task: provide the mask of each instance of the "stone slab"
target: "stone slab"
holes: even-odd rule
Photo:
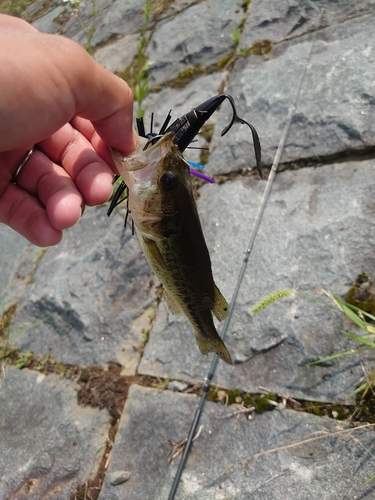
[[[63,5],[53,6],[51,10],[50,10],[44,15],[37,20],[31,24],[39,31],[46,33],[56,33],[60,30],[60,25],[58,21],[59,16],[61,16],[65,13],[67,13],[70,9]]]
[[[346,428],[335,420],[287,410],[269,412],[254,415],[251,421],[243,414],[238,420],[227,417],[239,407],[206,402],[200,423],[203,427],[199,436],[193,444],[176,495],[176,500],[223,500],[229,498],[243,500],[272,498],[279,499],[312,500],[317,498],[353,500],[361,490],[361,499],[371,499],[375,491],[371,483],[361,489],[361,485],[373,475],[373,454],[375,439],[373,429],[365,429],[334,436],[329,435]],[[130,390],[114,446],[111,462],[99,499],[104,500],[118,500],[128,498],[135,500],[167,500],[180,457],[168,462],[168,457],[173,445],[187,437],[198,400],[197,396],[132,386]],[[111,472],[124,468],[132,472],[128,482],[112,487],[108,479]],[[322,438],[293,447],[285,448],[294,443],[318,436]],[[272,453],[266,452],[278,447],[286,447]],[[256,453],[261,455],[250,460]]]
[[[150,84],[160,84],[175,78],[184,70],[199,64],[206,67],[216,63],[235,48],[235,44],[230,37],[242,19],[243,13],[240,1],[226,0],[206,0],[190,7],[170,19],[158,23],[147,48],[148,59],[152,64],[150,69],[151,79]]]
[[[0,392],[0,499],[37,500],[52,498],[59,500],[68,500],[75,487],[94,476],[104,452],[108,433],[110,416],[107,411],[78,406],[76,392],[78,387],[75,383],[53,375],[46,376],[26,369],[21,371],[9,366],[5,371],[5,377]]]
[[[80,223],[65,233],[62,243],[48,250],[21,300],[14,324],[15,332],[23,323],[32,323],[51,315],[49,320],[17,337],[16,342],[20,349],[44,354],[49,353],[56,360],[79,366],[86,366],[94,363],[105,365],[110,362],[118,363],[124,367],[124,374],[134,374],[141,354],[133,346],[143,342],[142,328],[148,327],[150,310],[154,297],[154,278],[142,254],[136,236],[132,237],[130,228],[123,230],[124,218],[115,212],[109,219],[105,207],[87,209]]]
[[[1,271],[0,276],[0,316],[2,310],[8,303],[18,300],[29,280],[35,260],[41,250],[30,243],[24,238],[7,226],[0,224],[0,267]]]
[[[109,0],[81,0],[74,9],[69,2],[61,2],[59,6],[52,5],[49,11],[33,23],[33,26],[40,31],[48,33],[56,33],[61,34],[85,46],[88,41],[87,33],[90,34],[90,44],[93,48],[99,45],[103,45],[110,40],[114,41],[119,37],[136,33],[142,26],[145,18],[143,10],[145,5],[145,0],[117,0],[113,1]]]
[[[95,53],[95,59],[103,66],[111,72],[122,72],[130,65],[134,57],[137,53],[137,46],[140,38],[140,34],[133,34],[122,37],[110,44],[98,49]]]
[[[371,42],[375,26],[375,16],[371,14],[354,18],[318,31],[301,90],[281,161],[288,162],[302,160],[321,161],[349,153],[356,154],[373,150],[375,133],[373,117],[375,109],[375,49]],[[296,92],[311,46],[311,34],[277,44],[267,56],[252,56],[238,60],[231,75],[228,91],[235,98],[239,115],[254,125],[260,137],[264,165],[272,164],[290,108],[294,101]],[[250,132],[246,126],[236,126],[222,139],[219,133],[229,121],[228,113],[222,112],[219,117],[212,141],[212,152],[209,163],[211,171],[216,174],[242,170],[254,167],[255,161]]]
[[[375,230],[373,196],[375,185],[375,160],[360,162],[351,162],[283,172],[278,174],[257,236],[235,305],[227,337],[225,341],[234,362],[232,367],[219,362],[215,383],[256,393],[259,386],[297,398],[319,401],[348,402],[358,380],[363,375],[360,357],[348,356],[324,366],[305,366],[313,361],[357,346],[339,332],[348,326],[338,312],[305,296],[321,299],[314,291],[320,287],[344,297],[352,283],[362,271],[375,277]],[[212,261],[213,273],[218,286],[229,301],[232,296],[265,184],[253,177],[217,185],[205,185],[201,191],[198,207]],[[185,318],[171,315],[161,303],[156,321],[139,368],[140,373],[189,381],[204,380],[210,363],[198,350],[192,328]],[[295,291],[293,296],[276,303],[254,316],[251,311],[253,306],[269,295],[283,289]]]
[[[278,43],[284,40],[298,37],[320,28],[324,28],[342,23],[350,19],[373,13],[375,3],[374,0],[358,0],[354,2],[350,0],[342,0],[338,2],[329,0],[280,0],[276,3],[272,0],[252,0],[249,14],[244,25],[240,45],[241,49],[247,48],[257,41],[269,40],[273,43]]]

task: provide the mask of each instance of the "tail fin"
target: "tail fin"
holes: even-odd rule
[[[207,337],[203,337],[199,331],[196,331],[196,340],[200,350],[202,354],[206,355],[210,352],[214,352],[224,361],[229,364],[233,364],[232,363],[231,357],[224,343],[216,331],[215,339],[208,339]]]

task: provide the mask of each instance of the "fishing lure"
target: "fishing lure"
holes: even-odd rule
[[[168,127],[171,119],[171,110],[168,114],[158,133],[153,132],[153,113],[151,117],[150,133],[146,133],[143,118],[136,118],[137,129],[139,136],[149,140],[144,147],[145,150],[151,145],[153,145],[165,135],[170,132],[174,132],[175,136],[173,142],[182,154],[198,134],[203,126],[224,101],[227,99],[231,106],[233,113],[230,123],[222,130],[221,136],[224,136],[232,127],[236,123],[245,124],[250,128],[252,135],[257,169],[261,178],[263,178],[261,164],[261,147],[259,137],[254,126],[238,116],[234,100],[232,96],[228,94],[220,94],[205,101],[197,107],[177,119]],[[127,187],[123,180],[118,187],[111,201],[107,213],[108,217],[118,205],[127,199],[127,195],[120,199],[124,192],[126,193]],[[199,166],[189,161],[190,166],[190,173],[209,182],[214,182],[211,178],[193,168]],[[127,210],[125,218],[125,226],[126,226],[129,210]],[[132,232],[134,235],[134,227],[132,224]]]

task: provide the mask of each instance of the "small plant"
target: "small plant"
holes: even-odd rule
[[[231,38],[232,42],[237,44],[239,43],[241,34],[239,29],[237,26],[237,29],[236,27],[231,35]]]
[[[25,353],[19,353],[17,348],[12,345],[12,341],[20,335],[28,330],[37,326],[43,323],[49,319],[51,315],[48,316],[31,324],[26,325],[15,332],[11,334],[11,323],[15,313],[16,308],[16,304],[8,304],[10,303],[0,305],[0,380],[1,383],[1,375],[4,371],[4,365],[9,364],[14,364],[16,367],[21,369],[29,365],[32,362],[33,356],[29,350]]]
[[[94,49],[91,42],[95,32],[96,28],[96,20],[98,12],[96,6],[96,0],[91,0],[92,10],[92,25],[86,25],[82,18],[81,12],[80,8],[81,0],[62,0],[66,3],[68,3],[72,10],[73,14],[76,18],[80,26],[86,37],[86,42],[85,47],[87,51],[90,55],[94,57]]]
[[[0,0],[0,13],[1,13],[26,19],[25,12],[26,7],[31,3],[31,0],[16,0],[18,1],[10,0]]]
[[[141,37],[138,43],[137,50],[136,66],[135,71],[136,71],[134,89],[134,93],[135,99],[138,105],[137,108],[137,118],[143,118],[145,113],[145,109],[143,106],[144,101],[149,92],[149,85],[150,75],[147,73],[151,65],[147,58],[145,51],[148,41],[147,36],[147,32],[149,24],[151,11],[151,0],[146,0],[146,4],[144,9],[145,19],[141,31]]]
[[[50,357],[49,353],[48,353],[39,361],[38,361],[36,369],[38,371],[42,371],[45,369]]]
[[[151,384],[152,387],[156,389],[163,390],[164,390],[170,381],[171,379],[169,378],[167,378],[163,380],[160,380],[160,382]]]
[[[258,313],[273,303],[282,298],[290,296],[293,292],[290,290],[285,289],[287,290],[282,290],[274,293],[270,295],[257,304],[253,307],[252,312],[254,315]]]
[[[326,362],[335,359],[357,353],[361,353],[366,350],[375,349],[375,316],[365,311],[359,307],[351,304],[342,300],[333,293],[328,293],[323,291],[323,293],[333,301],[335,305],[344,315],[348,319],[363,331],[366,333],[363,335],[359,335],[343,330],[341,333],[357,342],[359,348],[349,350],[326,357],[313,362],[309,363],[310,366]],[[354,394],[362,393],[362,398],[364,398],[369,390],[373,387],[375,380],[375,370],[366,375],[365,380],[353,393]]]
[[[31,364],[33,355],[32,355],[31,351],[27,351],[26,353],[20,353],[15,363],[14,364],[15,367],[19,369],[22,369],[30,365]]]

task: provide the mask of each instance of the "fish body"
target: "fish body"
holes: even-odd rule
[[[175,314],[185,313],[194,328],[197,342],[202,353],[215,352],[227,363],[232,363],[230,356],[214,325],[212,313],[221,321],[229,314],[229,306],[216,285],[213,278],[209,253],[205,241],[194,198],[189,167],[178,148],[173,142],[175,134],[171,132],[164,135],[155,145],[151,145],[143,150],[148,141],[142,138],[139,146],[132,156],[124,158],[117,152],[113,151],[114,161],[128,189],[128,208],[133,220],[137,235],[148,263],[164,287],[166,302],[171,312]]]

